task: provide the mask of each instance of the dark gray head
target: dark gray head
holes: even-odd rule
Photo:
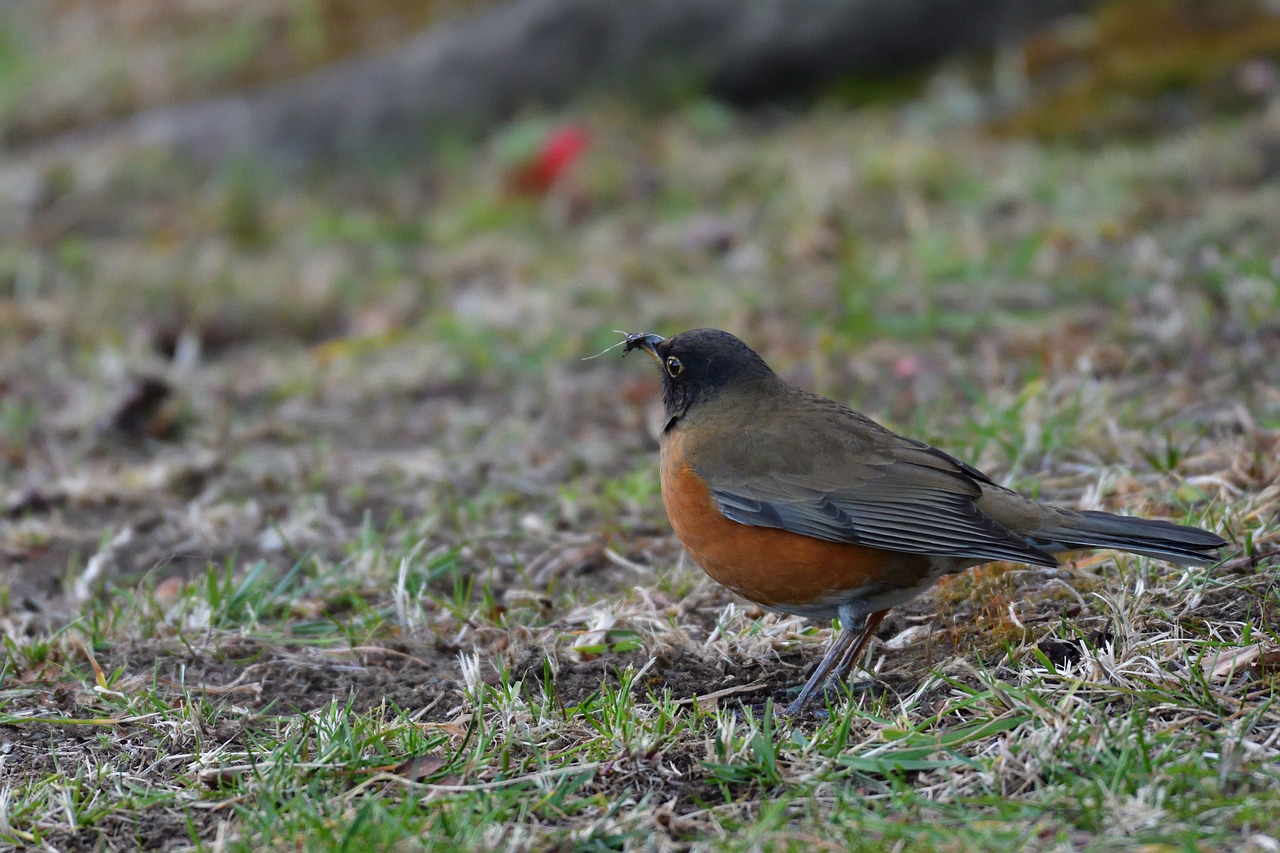
[[[742,384],[775,377],[768,365],[740,339],[724,331],[705,328],[687,331],[665,339],[655,334],[634,334],[627,337],[624,354],[634,349],[642,349],[651,354],[663,367],[663,398],[667,422],[684,416],[690,409]]]

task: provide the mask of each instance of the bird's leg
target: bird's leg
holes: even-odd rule
[[[888,612],[888,608],[871,613],[867,616],[862,630],[857,641],[842,657],[829,676],[832,682],[837,682],[845,679],[853,665],[857,662],[872,636]]]
[[[850,627],[843,625],[841,631],[832,642],[830,647],[801,690],[800,694],[786,709],[787,715],[794,715],[805,707],[818,687],[825,682],[827,676],[843,656],[845,652],[856,639],[856,635]]]
[[[841,614],[841,631],[796,698],[786,709],[787,715],[793,715],[803,710],[814,694],[828,679],[835,680],[842,679],[865,646],[871,635],[878,626],[888,611],[886,609],[871,613],[862,619],[860,628],[855,628],[858,622],[857,618],[846,618],[845,614]]]

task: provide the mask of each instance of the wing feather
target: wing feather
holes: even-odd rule
[[[858,446],[857,453],[833,453],[825,457],[833,464],[818,470],[797,470],[798,463],[788,468],[786,455],[775,454],[768,465],[715,465],[701,472],[723,515],[736,522],[754,526],[777,528],[820,539],[903,552],[956,557],[981,561],[998,559],[1057,566],[1056,559],[1027,539],[1003,527],[977,506],[985,487],[999,488],[977,470],[936,449],[883,431],[872,433],[879,444]],[[716,477],[714,471],[752,472]],[[813,453],[798,458],[814,460]]]

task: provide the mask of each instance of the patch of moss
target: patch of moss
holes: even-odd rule
[[[1092,139],[1111,133],[1144,135],[1184,123],[1198,113],[1227,111],[1248,105],[1250,98],[1230,76],[1243,62],[1255,58],[1280,58],[1280,15],[1265,4],[1243,0],[1205,3],[1194,0],[1127,0],[1102,4],[1085,28],[1077,25],[1052,29],[1028,41],[1024,50],[1031,84],[1045,91],[1031,105],[1003,117],[992,125],[998,133],[1013,137],[1030,135],[1045,139]]]

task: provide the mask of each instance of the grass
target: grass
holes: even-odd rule
[[[1090,149],[990,136],[948,116],[945,96],[928,87],[910,103],[818,108],[767,124],[704,103],[643,117],[603,103],[575,108],[594,140],[578,170],[543,199],[505,193],[512,140],[560,117],[525,118],[486,143],[449,145],[417,162],[287,180],[249,163],[206,176],[151,153],[128,153],[96,177],[70,161],[44,173],[44,198],[0,234],[0,627],[0,844],[18,848],[319,849],[1274,849],[1280,820],[1280,589],[1275,582],[1280,436],[1276,183],[1259,170],[1262,119],[1247,113],[1146,140],[1100,138]],[[653,437],[658,377],[638,358],[580,360],[616,341],[612,328],[669,333],[703,324],[744,336],[788,379],[840,399],[1048,501],[1176,519],[1221,531],[1234,545],[1220,566],[1184,569],[1129,556],[1078,555],[1058,570],[996,564],[950,579],[887,619],[860,685],[796,720],[773,714],[830,637],[829,626],[763,614],[710,582],[682,554],[662,514]],[[119,417],[147,376],[168,385],[152,408]]]
[[[107,800],[128,800],[130,810],[186,812],[198,841],[209,811],[227,803],[238,829],[234,850],[274,841],[336,847],[446,838],[460,847],[541,845],[566,841],[565,824],[580,825],[582,847],[639,844],[658,831],[675,843],[721,836],[728,850],[816,837],[862,850],[897,841],[929,847],[994,843],[1003,848],[1037,842],[1224,843],[1273,827],[1279,805],[1265,742],[1275,732],[1268,688],[1237,676],[1215,686],[1200,676],[1201,667],[1171,673],[1166,664],[1205,653],[1199,640],[1165,641],[1157,663],[1145,648],[1091,648],[1076,666],[1057,668],[1046,659],[1018,661],[1004,673],[957,662],[902,695],[887,694],[834,708],[830,719],[797,727],[748,710],[706,709],[639,688],[645,672],[629,669],[578,702],[557,702],[542,680],[483,682],[478,661],[463,666],[469,712],[461,723],[426,723],[419,715],[381,706],[360,712],[351,701],[332,701],[304,715],[255,715],[250,731],[233,708],[178,690],[179,701],[154,702],[109,679],[97,689],[99,719],[58,720],[102,732],[89,740],[90,760],[54,765],[11,793],[6,819],[11,838],[48,844],[61,830],[101,823],[115,811]],[[137,785],[126,768],[92,754],[99,750],[126,755],[134,768],[181,767],[177,783]],[[53,812],[56,826],[17,831],[24,820]],[[231,739],[201,735],[231,727]]]

